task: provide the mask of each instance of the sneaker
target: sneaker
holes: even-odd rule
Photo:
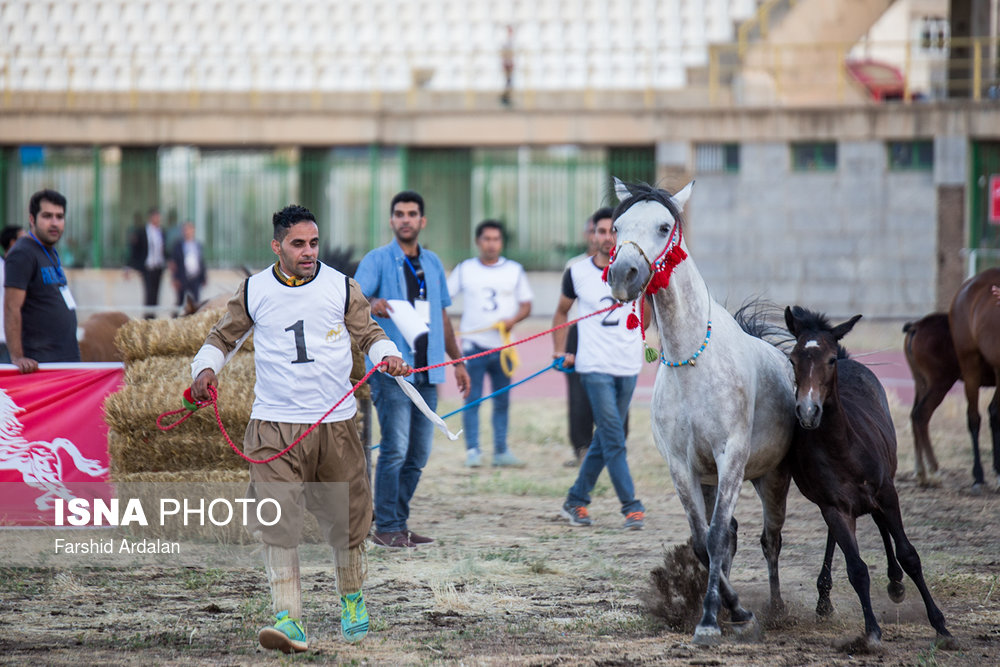
[[[561,507],[561,516],[569,520],[570,524],[576,526],[589,526],[593,523],[585,506],[575,505],[571,505],[568,501]]]
[[[636,511],[627,514],[626,519],[623,525],[623,529],[638,530],[642,530],[644,527],[644,511]]]
[[[526,464],[509,452],[504,452],[493,456],[492,467],[501,467],[522,468],[526,466]]]
[[[265,648],[279,650],[287,654],[294,652],[303,652],[307,650],[307,639],[301,622],[297,619],[288,618],[288,611],[280,611],[276,616],[276,621],[273,625],[262,628],[259,633],[258,638],[260,645]]]
[[[371,536],[371,540],[374,545],[389,548],[412,548],[417,545],[409,540],[406,533],[402,531],[394,531],[392,532],[376,532]]]
[[[434,543],[434,539],[430,537],[420,535],[412,531],[407,531],[407,539],[412,543],[416,545],[427,544]]]
[[[342,635],[346,641],[353,643],[361,640],[367,635],[369,627],[369,617],[362,592],[341,596],[341,623]]]
[[[467,449],[465,466],[471,468],[477,468],[482,466],[480,450],[477,448]]]

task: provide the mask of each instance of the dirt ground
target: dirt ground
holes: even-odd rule
[[[530,464],[522,470],[465,469],[462,440],[452,443],[439,436],[412,507],[411,528],[438,538],[434,546],[402,551],[370,549],[366,596],[372,621],[372,633],[360,645],[348,645],[339,638],[339,605],[329,562],[305,560],[302,582],[310,651],[290,658],[258,649],[255,632],[267,621],[269,598],[263,568],[200,567],[76,568],[0,568],[0,662],[7,664],[166,664],[240,665],[303,662],[386,665],[435,663],[469,665],[1000,665],[1000,494],[971,495],[971,459],[961,397],[949,396],[932,421],[932,438],[943,467],[941,487],[926,489],[915,485],[908,407],[890,395],[900,445],[897,483],[908,534],[921,555],[926,580],[960,646],[956,651],[937,650],[919,595],[907,578],[905,602],[896,605],[886,595],[885,559],[874,523],[860,518],[859,539],[872,575],[872,598],[884,632],[882,652],[855,656],[837,647],[863,632],[860,606],[846,576],[840,551],[834,561],[833,617],[820,621],[813,611],[826,531],[817,509],[792,487],[780,566],[788,617],[766,625],[762,641],[742,644],[727,633],[721,646],[702,649],[691,644],[691,633],[672,630],[648,613],[642,599],[650,588],[650,571],[663,563],[664,550],[687,541],[688,527],[664,462],[650,441],[649,405],[633,405],[629,455],[638,495],[647,507],[646,530],[623,533],[617,500],[606,476],[601,477],[591,510],[596,526],[574,529],[557,515],[575,473],[567,461],[565,401],[555,398],[514,401],[510,438],[512,450]],[[731,578],[746,607],[761,611],[767,600],[767,575],[759,545],[760,507],[750,485],[745,483],[737,509],[741,537]],[[488,407],[483,410],[483,442],[489,442]],[[450,398],[439,405],[440,414],[457,406]]]

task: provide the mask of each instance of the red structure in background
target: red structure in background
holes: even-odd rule
[[[894,100],[904,99],[906,84],[905,79],[901,71],[893,65],[871,59],[848,61],[845,66],[849,74],[864,87],[875,101]]]

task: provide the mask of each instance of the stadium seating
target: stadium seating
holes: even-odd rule
[[[508,24],[514,26],[515,85],[538,90],[676,88],[686,84],[686,68],[706,65],[709,43],[733,41],[737,24],[752,15],[761,0],[514,0],[504,3],[468,0],[6,0],[0,3],[0,63],[8,73],[6,85],[10,90],[151,91],[405,91],[417,84],[436,91],[499,90],[504,84],[501,56]]]

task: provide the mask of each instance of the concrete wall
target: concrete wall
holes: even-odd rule
[[[888,172],[886,144],[876,141],[839,142],[836,172],[792,172],[790,150],[786,142],[743,143],[739,174],[699,174],[689,207],[688,241],[691,253],[717,299],[735,309],[745,298],[761,296],[781,305],[798,304],[839,316],[861,313],[871,317],[897,317],[917,315],[933,310],[936,302],[937,198],[932,172]]]

